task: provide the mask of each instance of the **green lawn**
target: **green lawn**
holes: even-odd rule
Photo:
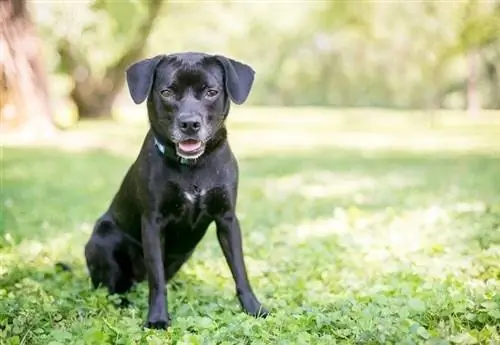
[[[256,294],[273,313],[267,320],[257,320],[242,313],[235,297],[233,283],[212,228],[169,289],[169,303],[174,325],[166,332],[141,329],[147,310],[147,286],[143,283],[131,294],[132,308],[118,310],[104,292],[91,290],[83,258],[83,247],[95,220],[104,210],[139,149],[146,128],[144,121],[83,123],[54,142],[30,146],[6,142],[2,157],[2,204],[0,236],[0,344],[322,344],[488,344],[500,344],[500,124],[500,113],[492,113],[480,120],[467,121],[461,113],[439,113],[432,123],[425,114],[378,110],[274,109],[238,108],[230,116],[230,140],[240,161],[241,177],[238,209],[244,235],[245,258]],[[74,273],[56,273],[54,263],[60,259],[73,265]]]

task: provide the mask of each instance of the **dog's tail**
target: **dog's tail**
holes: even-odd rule
[[[56,270],[59,272],[72,272],[72,269],[70,265],[63,262],[56,262],[55,265]]]

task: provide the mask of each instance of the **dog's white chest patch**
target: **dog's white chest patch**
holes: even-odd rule
[[[196,195],[193,193],[188,192],[184,192],[184,194],[186,198],[189,202],[194,203],[196,201],[197,195]]]
[[[201,190],[197,193],[189,192],[184,192],[184,195],[189,202],[194,203],[201,197],[206,193],[206,190]]]

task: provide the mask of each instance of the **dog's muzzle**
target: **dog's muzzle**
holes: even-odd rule
[[[197,114],[182,114],[177,118],[177,122],[176,124],[179,131],[182,135],[182,139],[177,141],[176,146],[176,150],[178,155],[183,158],[192,159],[197,158],[202,155],[205,149],[205,142],[200,138],[204,131],[203,128],[203,121],[201,116]]]

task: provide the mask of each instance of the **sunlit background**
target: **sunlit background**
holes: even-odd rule
[[[476,0],[448,1],[258,1],[76,0],[44,1],[0,0],[0,124],[2,191],[0,229],[0,343],[15,344],[191,344],[216,344],[500,344],[500,1]],[[124,79],[127,66],[144,57],[183,51],[199,51],[222,54],[253,66],[257,76],[247,104],[234,107],[228,119],[229,141],[240,163],[240,188],[238,208],[243,229],[245,256],[255,293],[275,314],[264,322],[243,316],[236,305],[231,277],[214,233],[210,231],[177,279],[182,288],[169,294],[174,330],[165,334],[140,329],[146,310],[147,286],[139,285],[132,308],[123,311],[112,308],[104,293],[91,292],[83,259],[83,246],[93,227],[93,222],[106,208],[138,152],[148,127],[145,106],[132,103]],[[53,266],[59,259],[74,266],[73,274],[56,275]]]

